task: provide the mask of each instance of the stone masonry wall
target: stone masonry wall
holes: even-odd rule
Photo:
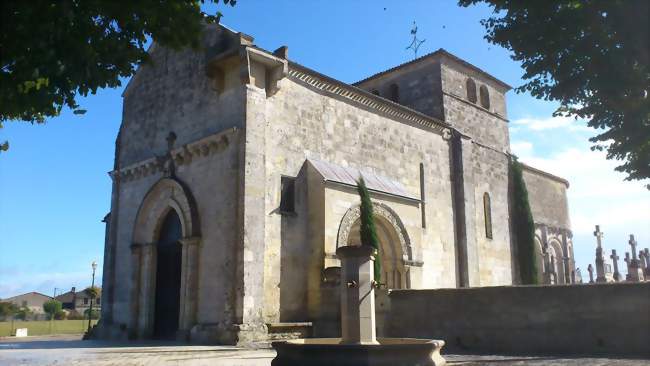
[[[445,340],[445,352],[476,352],[490,354],[587,354],[592,356],[599,354],[612,354],[628,357],[650,357],[650,350],[647,343],[650,336],[650,283],[539,286],[491,287],[464,289],[414,290],[397,290],[390,293],[390,305],[383,298],[382,314],[387,313],[384,326],[390,337],[432,338]]]
[[[440,71],[440,64],[434,61],[410,64],[400,69],[360,83],[356,86],[368,91],[377,91],[379,95],[390,100],[390,87],[393,83],[398,86],[399,94],[399,99],[398,103],[409,107],[415,110],[437,118],[443,119],[441,78]]]
[[[266,114],[257,116],[258,120],[246,122],[266,125],[266,180],[260,188],[266,191],[266,275],[265,287],[266,319],[270,322],[279,319],[279,280],[292,276],[279,275],[283,271],[292,271],[290,267],[281,266],[280,255],[283,235],[281,231],[281,215],[275,213],[279,206],[281,175],[296,176],[306,158],[311,157],[344,166],[367,169],[400,182],[413,194],[419,195],[419,164],[424,162],[427,209],[427,227],[422,237],[424,265],[422,282],[425,287],[455,287],[455,256],[449,166],[448,144],[440,135],[383,116],[309,87],[294,79],[285,78],[278,93],[265,100],[255,99],[266,107]],[[308,259],[316,249],[305,246],[298,249]],[[327,227],[326,231],[339,230],[335,227]],[[295,273],[296,278],[305,274]]]
[[[141,66],[136,75],[132,78],[123,95],[123,111],[120,155],[119,159],[122,167],[149,158],[154,155],[163,155],[167,148],[166,138],[171,129],[177,134],[177,144],[184,144],[232,127],[243,127],[243,113],[241,92],[236,89],[230,89],[220,94],[213,90],[213,82],[206,74],[206,61],[208,52],[199,52],[188,49],[177,52],[155,45],[150,48],[151,63]],[[214,48],[220,46],[223,39],[228,36],[222,28],[212,29],[204,35],[204,46],[214,52]]]
[[[523,176],[529,195],[529,200],[535,223],[542,223],[552,227],[568,229],[571,229],[568,207],[568,202],[566,194],[567,187],[564,183],[548,177],[524,167],[523,172]]]
[[[237,203],[238,140],[236,139],[224,150],[205,157],[195,157],[190,164],[179,166],[176,174],[179,180],[183,181],[196,199],[201,228],[201,241],[199,251],[197,324],[217,324],[228,327],[235,317],[234,300],[235,251],[237,247],[236,227],[237,223]],[[158,173],[120,184],[120,210],[114,217],[119,218],[117,236],[115,280],[115,300],[112,308],[115,324],[128,324],[131,311],[130,289],[135,285],[132,280],[131,246],[133,243],[134,227],[139,208],[148,191],[162,178],[162,174]]]

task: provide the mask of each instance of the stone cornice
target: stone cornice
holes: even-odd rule
[[[189,164],[195,159],[209,156],[224,150],[229,144],[231,140],[230,136],[238,132],[238,128],[231,128],[198,140],[186,144],[171,150],[170,155],[174,159],[174,163],[177,167],[183,165]],[[151,175],[164,172],[164,163],[165,157],[155,156],[154,157],[132,164],[118,170],[114,170],[108,173],[113,180],[119,178],[121,182],[126,182],[139,179]]]
[[[445,130],[449,130],[451,126],[442,121],[381,97],[359,88],[334,79],[298,64],[294,62],[290,62],[289,73],[289,77],[299,81],[324,92],[336,95],[341,98],[379,112],[393,118],[403,120],[443,135]]]
[[[570,187],[569,182],[565,179],[552,174],[533,167],[524,163],[519,162],[522,165],[523,169],[534,174],[536,174],[563,184],[568,188]]]

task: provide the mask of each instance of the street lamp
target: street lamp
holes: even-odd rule
[[[88,310],[88,327],[87,332],[88,336],[90,336],[91,326],[91,320],[94,295],[93,297],[91,293],[89,312]],[[92,267],[92,277],[91,290],[95,291],[94,290],[94,287],[95,273],[97,266],[97,264],[94,260],[91,265]]]

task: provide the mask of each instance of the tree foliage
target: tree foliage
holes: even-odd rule
[[[579,0],[545,1],[491,0],[458,0],[461,7],[484,2],[494,8],[494,14],[481,22],[487,30],[486,40],[513,51],[512,59],[522,62],[525,83],[517,88],[518,93],[527,91],[537,98],[559,102],[561,106],[554,114],[587,119],[589,126],[599,130],[599,134],[591,138],[592,149],[607,151],[607,159],[623,160],[616,170],[627,174],[626,180],[638,180],[650,177],[650,76],[648,68],[649,54],[649,2],[645,0]]]
[[[368,189],[362,176],[361,176],[357,183],[359,196],[361,201],[360,208],[360,233],[361,245],[369,246],[374,248],[374,278],[376,283],[381,283],[381,262],[379,248],[379,242],[374,221],[373,206]]]
[[[5,318],[14,316],[18,311],[19,310],[18,306],[13,303],[9,302],[0,302],[0,318]]]
[[[99,296],[99,288],[95,286],[93,287],[88,286],[84,291],[90,298],[95,299]]]
[[[512,181],[512,212],[514,235],[516,242],[518,261],[522,284],[540,284],[540,279],[538,278],[537,257],[535,246],[535,231],[532,213],[529,202],[527,189],[523,176],[521,163],[518,162],[516,156],[512,156],[510,164],[510,168]]]
[[[201,11],[201,5],[207,2],[235,5],[236,0],[165,0],[119,1],[101,0],[67,1],[50,0],[46,1],[5,1],[1,3],[0,68],[0,128],[3,121],[14,120],[42,123],[48,117],[57,116],[65,105],[78,114],[84,113],[77,103],[77,98],[95,92],[100,88],[121,86],[120,78],[127,78],[133,75],[138,65],[149,60],[145,48],[151,38],[163,46],[178,49],[188,46],[198,48],[203,24],[218,22],[222,14],[208,15]],[[8,144],[0,142],[0,151],[8,149]]]
[[[43,304],[43,309],[45,313],[49,315],[50,319],[51,319],[58,313],[62,311],[62,303],[56,300],[52,299],[47,301]]]

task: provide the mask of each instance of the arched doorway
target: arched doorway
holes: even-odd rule
[[[155,293],[154,318],[154,337],[165,339],[174,338],[179,328],[181,276],[182,268],[182,248],[180,242],[182,238],[182,225],[179,217],[175,210],[171,209],[167,214],[160,229],[159,238],[157,243]]]
[[[405,258],[410,258],[411,254],[409,238],[398,216],[388,206],[378,202],[374,202],[374,216],[378,239],[380,244],[380,250],[379,254],[382,268],[381,282],[385,284],[388,289],[404,289],[411,288],[409,268],[405,262]],[[360,228],[359,207],[357,206],[350,209],[343,217],[339,231],[337,246],[350,245],[361,245],[360,236]]]

